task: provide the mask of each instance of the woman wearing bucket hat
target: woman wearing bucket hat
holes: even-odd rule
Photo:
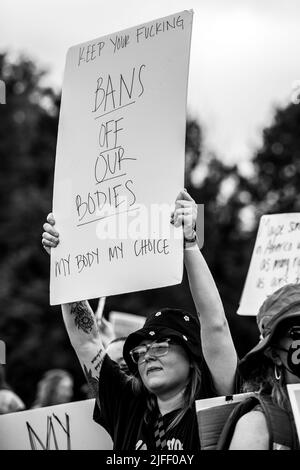
[[[250,391],[259,392],[249,399],[249,410],[244,414],[239,412],[239,417],[234,426],[229,425],[231,418],[225,427],[219,443],[219,450],[227,448],[234,450],[283,450],[299,448],[296,430],[286,385],[300,383],[300,284],[287,284],[269,296],[262,305],[257,316],[257,322],[260,333],[260,341],[240,362],[239,370],[245,380],[244,391]],[[246,410],[245,406],[241,403],[240,408]],[[250,409],[253,403],[254,408]]]
[[[105,353],[92,311],[86,301],[63,305],[62,310],[65,323],[72,344],[78,356],[88,381],[97,399],[94,415],[94,419],[108,431],[114,443],[114,448],[120,450],[146,449],[187,450],[200,450],[197,421],[194,402],[198,399],[218,395],[226,395],[235,392],[237,357],[222,304],[212,276],[198,247],[195,230],[197,207],[194,201],[186,191],[181,191],[176,199],[175,210],[171,217],[171,223],[183,227],[185,242],[184,259],[197,314],[192,314],[176,308],[163,308],[148,317],[143,328],[128,336],[124,346],[124,358],[133,376],[127,377],[120,369]],[[50,213],[44,226],[43,244],[48,252],[58,244],[58,234],[55,229],[53,217]]]

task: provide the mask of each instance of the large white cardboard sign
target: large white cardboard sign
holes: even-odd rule
[[[53,201],[53,211],[61,243],[51,252],[50,304],[56,304],[178,284],[182,281],[183,267],[182,230],[170,224],[170,209],[184,183],[184,172],[186,105],[191,34],[193,12],[188,10],[72,47],[67,54],[62,95],[56,156]]]
[[[285,284],[292,283],[298,283],[300,279],[300,213],[288,213],[286,214],[275,214],[262,216],[260,222],[257,236],[248,272],[239,308],[238,313],[242,315],[256,315],[260,307],[266,298]]]
[[[127,312],[111,311],[109,315],[109,319],[112,324],[116,338],[120,337],[124,337],[138,330],[143,327],[146,320],[146,317],[128,313]]]
[[[289,397],[294,417],[295,424],[298,436],[299,443],[300,445],[300,384],[288,384],[287,387]]]
[[[218,441],[224,426],[229,416],[237,404],[254,394],[250,393],[242,393],[229,396],[224,396],[198,400],[195,402],[198,426],[201,450],[215,450],[217,447]]]
[[[111,450],[113,446],[111,438],[104,428],[95,423],[92,418],[95,401],[94,399],[81,401],[31,410],[8,414],[0,416],[0,450]]]

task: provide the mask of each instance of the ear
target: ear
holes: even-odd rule
[[[282,364],[282,361],[280,356],[277,350],[270,348],[268,348],[264,353],[268,358],[272,360],[273,363],[279,366],[283,365]]]

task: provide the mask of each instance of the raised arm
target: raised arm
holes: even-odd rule
[[[99,375],[101,367],[105,354],[105,349],[102,344],[101,339],[94,316],[93,312],[87,300],[83,301],[62,305],[62,312],[65,325],[72,345],[76,353],[88,383],[91,393],[93,397],[98,397],[99,379]]]
[[[196,241],[191,243],[187,242],[184,252],[184,260],[188,276],[191,291],[200,322],[201,328],[201,339],[203,354],[206,362],[210,370],[216,389],[220,395],[225,395],[233,393],[237,362],[237,356],[221,300],[214,280],[204,258],[201,253]],[[195,232],[195,226],[197,215],[197,206],[189,194],[185,191],[181,191],[176,200],[176,204],[174,214],[174,220],[175,226],[183,225],[184,236],[186,240],[190,240],[194,238]]]
[[[100,335],[94,314],[88,302],[86,300],[62,305],[62,312],[65,325],[72,345],[76,353],[81,365],[93,397],[98,397],[99,375],[101,367],[105,354],[105,350],[102,344]],[[59,235],[55,228],[55,221],[52,213],[47,216],[47,223],[43,224],[44,232],[42,238],[42,244],[49,255],[50,250],[58,245],[59,241]]]

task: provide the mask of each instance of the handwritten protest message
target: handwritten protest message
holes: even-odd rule
[[[256,315],[265,298],[284,285],[290,283],[300,283],[300,213],[289,213],[287,214],[280,214],[266,215],[261,218],[256,241],[239,308],[238,313],[242,315]]]
[[[61,242],[51,254],[50,303],[55,304],[165,286],[180,283],[183,271],[182,230],[170,225],[170,213],[178,193],[184,183],[184,158],[187,86],[192,19],[192,11],[185,11],[69,48],[67,56],[63,86],[57,146],[53,198],[53,211]]]
[[[112,450],[112,445],[111,438],[104,428],[100,426],[93,421],[93,412],[95,404],[95,399],[90,399],[76,402],[53,406],[45,407],[38,409],[12,413],[6,415],[0,416],[0,450]]]

